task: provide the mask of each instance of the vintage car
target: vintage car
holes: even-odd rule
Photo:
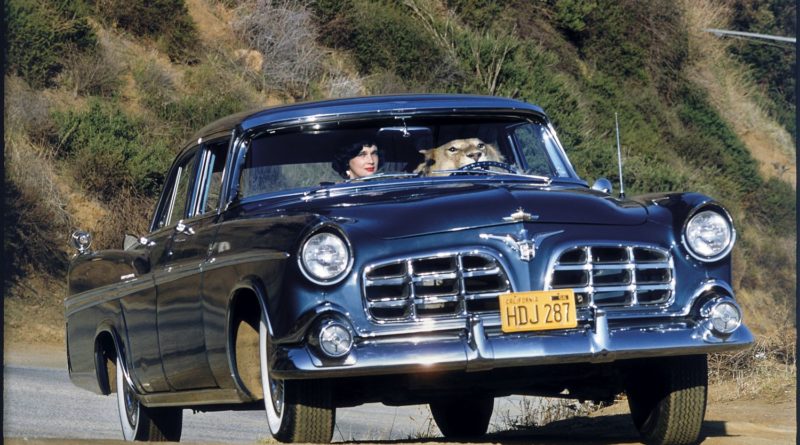
[[[629,198],[612,195],[610,181],[601,178],[591,186],[576,174],[547,116],[539,107],[512,99],[458,95],[408,95],[355,98],[288,105],[225,117],[200,130],[180,152],[168,173],[147,234],[125,237],[123,249],[92,251],[90,233],[75,232],[65,305],[69,373],[74,384],[104,395],[116,393],[122,430],[126,440],[180,440],[183,409],[212,410],[264,409],[271,434],[282,442],[327,442],[332,439],[336,408],[378,401],[389,405],[428,404],[437,425],[445,437],[477,436],[487,432],[495,398],[519,393],[607,402],[625,392],[635,424],[645,442],[686,444],[696,441],[705,415],[708,353],[744,348],[753,341],[731,287],[731,254],[736,234],[729,214],[717,201],[698,193],[662,193]],[[368,175],[347,178],[343,171],[359,146],[374,147]]]

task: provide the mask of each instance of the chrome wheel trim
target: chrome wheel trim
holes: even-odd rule
[[[116,362],[116,378],[117,398],[118,414],[123,435],[125,441],[131,441],[135,440],[138,428],[138,423],[140,416],[140,405],[128,383],[124,375],[124,369],[121,357],[118,355]]]
[[[267,342],[269,331],[267,327],[266,322],[263,318],[260,323],[259,332],[260,369],[265,409],[270,430],[273,435],[277,434],[281,427],[283,422],[284,406],[284,386],[283,381],[272,379],[269,375],[268,363]]]

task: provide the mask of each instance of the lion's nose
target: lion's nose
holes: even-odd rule
[[[467,156],[472,159],[476,162],[479,161],[480,157],[484,154],[481,152],[477,151],[469,154]]]

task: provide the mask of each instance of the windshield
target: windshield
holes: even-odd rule
[[[418,177],[445,177],[457,175],[514,175],[540,181],[571,177],[572,171],[554,135],[545,123],[515,118],[459,118],[405,117],[358,123],[324,123],[271,131],[256,137],[249,144],[239,176],[239,198],[278,191],[357,181],[412,180]]]

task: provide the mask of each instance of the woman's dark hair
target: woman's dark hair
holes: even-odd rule
[[[350,160],[358,155],[365,146],[370,146],[375,145],[374,143],[366,140],[362,140],[342,147],[335,155],[331,165],[334,170],[342,177],[346,179]]]

